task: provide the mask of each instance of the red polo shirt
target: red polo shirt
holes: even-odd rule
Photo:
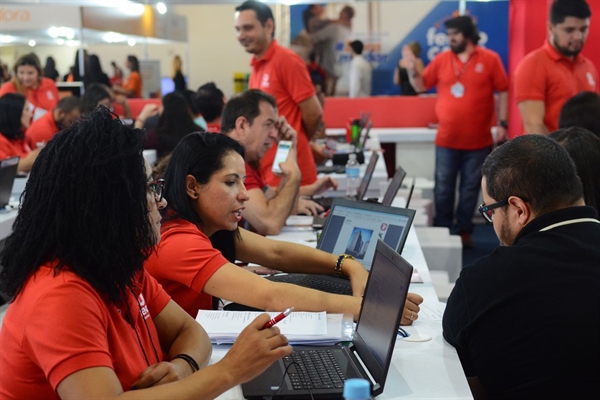
[[[22,158],[26,157],[31,151],[25,140],[10,140],[1,133],[0,134],[0,160],[16,156],[20,156]]]
[[[254,189],[258,189],[263,190],[267,185],[261,176],[259,171],[255,169],[247,162],[245,162],[246,176],[244,183],[247,191]]]
[[[493,145],[491,130],[495,115],[495,106],[494,91],[500,92],[508,90],[508,83],[507,76],[500,58],[496,52],[476,46],[470,58],[464,63],[451,51],[440,52],[425,69],[423,73],[423,80],[427,88],[437,87],[438,99],[436,103],[436,112],[439,122],[439,127],[435,142],[437,146],[460,150],[477,150]],[[464,87],[464,95],[459,98],[453,96],[450,89],[459,81]]]
[[[550,132],[558,129],[558,120],[561,109],[567,100],[582,91],[600,92],[599,76],[596,68],[590,60],[580,54],[572,60],[558,52],[547,40],[542,47],[526,55],[516,69],[514,76],[514,90],[517,103],[528,100],[534,100],[543,101],[545,106],[544,124]]]
[[[259,59],[253,57],[251,61],[252,71],[249,81],[249,87],[253,89],[259,89],[274,96],[277,102],[279,114],[285,116],[289,124],[296,130],[298,138],[298,163],[302,176],[301,185],[307,185],[313,183],[317,178],[316,166],[305,130],[302,121],[302,113],[298,104],[316,94],[309,76],[306,64],[298,55],[291,50],[283,47],[273,40],[263,57]],[[269,186],[277,187],[280,178],[274,175],[271,170],[277,147],[273,145],[261,160],[261,174]]]
[[[53,115],[53,111],[49,111],[40,118],[32,123],[29,127],[26,132],[26,140],[28,144],[31,148],[36,148],[37,142],[48,142],[59,130],[55,123]]]
[[[29,102],[33,104],[36,108],[40,108],[47,111],[53,110],[56,106],[59,99],[58,94],[58,90],[54,81],[48,78],[43,77],[36,89],[25,89],[23,94]],[[0,97],[6,93],[17,93],[17,90],[13,82],[4,83],[0,89]]]

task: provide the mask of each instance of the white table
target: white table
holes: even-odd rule
[[[423,321],[419,319],[411,326],[404,328],[411,334],[429,335],[433,340],[422,342],[406,342],[400,338],[397,340],[384,392],[378,399],[473,399],[455,349],[443,340],[440,320]],[[438,308],[439,304],[419,242],[413,228],[411,228],[402,254],[420,273],[425,283],[411,283],[410,291],[421,295],[424,299],[423,306]],[[270,238],[301,243],[314,246],[315,232],[306,228],[288,228],[281,234]],[[237,386],[219,397],[219,399],[243,399],[241,387]],[[221,359],[226,353],[230,346],[213,346],[213,355],[211,359],[213,363]]]
[[[394,127],[392,128],[372,128],[370,132],[371,137],[381,143],[395,143],[395,153],[396,167],[401,164],[409,175],[423,177],[433,181],[434,174],[435,152],[434,140],[438,130],[424,127]],[[345,128],[331,128],[326,130],[327,136],[345,136],[346,132]]]

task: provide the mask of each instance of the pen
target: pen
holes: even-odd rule
[[[263,329],[267,329],[270,328],[282,320],[290,314],[294,309],[294,307],[290,307],[279,314],[266,323]]]

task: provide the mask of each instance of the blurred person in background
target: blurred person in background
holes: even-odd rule
[[[110,87],[110,80],[107,74],[103,72],[101,64],[98,56],[94,54],[89,56],[88,64],[88,68],[86,74],[83,79],[84,84],[86,88],[91,84],[95,83],[99,83]]]
[[[214,82],[209,82],[199,87],[194,97],[194,103],[197,111],[200,115],[198,119],[202,118],[205,122],[207,126],[207,131],[212,132],[221,132],[221,117],[224,107],[226,99],[224,93],[218,88]],[[200,125],[197,121],[196,123]]]
[[[16,93],[8,93],[0,97],[0,160],[16,156],[20,157],[17,172],[29,172],[41,148],[30,148],[26,140],[25,131],[29,127],[32,116],[32,107],[28,100],[22,94]]]
[[[58,132],[69,127],[80,115],[80,109],[81,99],[76,96],[68,96],[61,99],[53,110],[47,113],[36,121],[32,122],[26,132],[26,140],[31,149],[36,148],[38,143],[46,143]]]
[[[400,95],[405,96],[414,96],[418,94],[410,83],[406,66],[406,62],[405,58],[401,58],[396,67],[394,73],[394,84],[400,87]],[[418,74],[422,74],[424,67],[423,61],[420,57],[421,49],[421,45],[416,41],[411,41],[408,45],[415,58],[415,68]]]
[[[183,91],[187,90],[187,84],[184,75],[182,71],[182,59],[178,55],[173,58],[173,74],[172,78],[174,83],[175,91]]]
[[[44,71],[43,73],[44,77],[48,78],[56,82],[60,75],[56,69],[55,61],[53,57],[49,56],[46,59],[46,63],[44,67]]]
[[[94,83],[87,88],[81,100],[81,113],[91,112],[91,111],[95,110],[98,105],[103,105],[113,112],[115,103],[119,104],[123,110],[122,117],[126,119],[132,119],[132,114],[129,105],[125,96],[121,95],[116,95],[108,86],[98,83]]]
[[[14,74],[10,82],[4,83],[0,89],[0,96],[9,93],[19,93],[24,95],[34,108],[34,119],[37,119],[47,112],[55,108],[58,101],[58,90],[54,81],[43,76],[43,71],[38,57],[33,52],[22,56],[17,60],[13,68]]]
[[[138,58],[134,55],[127,55],[126,67],[131,71],[125,81],[122,85],[114,85],[112,89],[113,89],[115,93],[124,95],[129,98],[142,98],[142,89],[143,85]]]

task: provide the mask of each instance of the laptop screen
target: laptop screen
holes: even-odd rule
[[[398,166],[394,175],[391,182],[390,182],[387,190],[383,197],[382,202],[383,205],[390,206],[395,198],[398,191],[401,186],[404,179],[407,173],[401,166]]]
[[[414,214],[413,210],[388,207],[375,204],[351,202],[347,205],[337,204],[341,201],[336,199],[328,217],[320,239],[318,249],[334,254],[348,254],[354,256],[366,269],[370,270],[375,250],[377,239],[381,239],[392,248],[401,251],[407,236]]]
[[[20,159],[19,155],[11,158],[5,159],[0,161],[0,208],[3,208],[9,203],[13,186],[17,171],[18,165]]]
[[[397,334],[397,330],[408,291],[413,268],[405,259],[396,253],[393,249],[378,241],[373,263],[373,269],[370,273],[359,316],[353,341],[361,358],[374,378],[380,385],[384,384],[392,355]]]
[[[356,192],[356,200],[363,200],[366,193],[377,163],[379,157],[378,153],[374,151],[371,156],[369,163],[365,171],[365,174]]]

